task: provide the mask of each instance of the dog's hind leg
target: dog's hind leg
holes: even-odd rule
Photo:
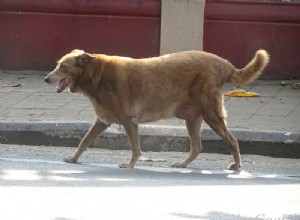
[[[80,156],[87,148],[96,138],[99,134],[103,132],[109,125],[107,125],[102,122],[97,118],[90,129],[89,130],[81,141],[76,151],[71,155],[65,158],[64,157],[64,161],[69,163],[73,163],[77,162],[77,161]]]
[[[119,165],[120,168],[134,168],[135,165],[142,153],[141,154],[140,141],[138,131],[138,123],[134,123],[132,119],[133,118],[129,118],[123,125],[128,136],[130,143],[132,152],[132,156],[129,162],[125,163]]]
[[[237,171],[241,166],[241,159],[239,147],[238,143],[236,139],[229,130],[226,124],[223,106],[221,106],[211,105],[216,107],[210,109],[206,109],[206,114],[204,114],[204,119],[207,124],[219,135],[221,136],[226,143],[234,159],[234,163],[230,164],[228,168],[230,170],[235,170]],[[211,103],[214,102],[214,99],[210,99]],[[215,104],[217,103],[216,101]]]
[[[203,121],[203,117],[201,116],[199,116],[195,119],[186,119],[185,121],[188,132],[190,139],[190,150],[189,154],[183,161],[172,164],[172,167],[182,168],[185,167],[195,159],[196,159],[199,154],[201,153],[202,149],[200,134]]]

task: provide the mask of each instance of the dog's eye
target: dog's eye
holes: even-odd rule
[[[64,70],[68,67],[64,64],[61,64],[59,68],[63,70]]]

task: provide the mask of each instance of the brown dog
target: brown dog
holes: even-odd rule
[[[259,76],[269,61],[269,56],[265,50],[259,50],[251,62],[242,69],[237,69],[228,61],[210,53],[198,51],[187,51],[146,59],[136,59],[98,54],[88,54],[81,50],[75,50],[59,59],[55,69],[44,78],[47,83],[59,82],[56,88],[58,94],[68,87],[70,92],[82,93],[88,97],[92,104],[97,117],[94,123],[79,145],[75,153],[63,160],[67,162],[75,162],[97,136],[113,123],[123,125],[131,143],[132,156],[129,162],[121,164],[120,168],[133,168],[141,154],[140,143],[138,133],[138,124],[166,118],[176,117],[185,120],[191,143],[189,155],[183,161],[173,164],[174,167],[185,167],[196,158],[202,149],[200,138],[200,131],[203,120],[218,134],[225,140],[233,156],[234,162],[227,168],[231,170],[238,170],[241,166],[241,161],[238,143],[236,139],[227,128],[225,119],[226,115],[221,88],[224,83],[231,82],[243,85],[249,83]]]

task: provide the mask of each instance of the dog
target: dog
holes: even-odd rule
[[[269,62],[269,54],[264,50],[258,50],[252,60],[243,69],[237,69],[228,61],[216,55],[201,51],[186,51],[150,58],[138,59],[100,54],[90,54],[80,50],[74,50],[70,53],[65,55],[57,63],[56,68],[45,77],[44,81],[48,83],[58,83],[55,92],[59,93],[68,88],[70,93],[81,93],[89,98],[96,114],[96,118],[92,126],[81,141],[76,151],[68,157],[64,158],[65,162],[74,163],[94,140],[100,134],[113,123],[123,125],[130,142],[132,153],[131,159],[127,162],[119,165],[120,168],[133,168],[141,155],[141,151],[138,130],[138,124],[174,117],[185,120],[186,127],[190,138],[190,152],[185,159],[171,166],[181,168],[185,167],[195,159],[202,150],[200,136],[203,120],[219,135],[223,138],[233,156],[234,162],[228,166],[228,170],[238,170],[242,165],[238,142],[229,130],[226,124],[226,113],[221,88],[226,82],[230,82],[245,85],[256,79],[262,72]]]

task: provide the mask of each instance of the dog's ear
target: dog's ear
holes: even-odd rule
[[[89,63],[95,56],[92,55],[87,53],[82,53],[84,54],[81,54],[77,56],[78,62],[79,65],[82,66],[83,66]]]
[[[70,52],[73,53],[81,54],[86,53],[82,50],[78,49],[74,49],[74,50]]]

